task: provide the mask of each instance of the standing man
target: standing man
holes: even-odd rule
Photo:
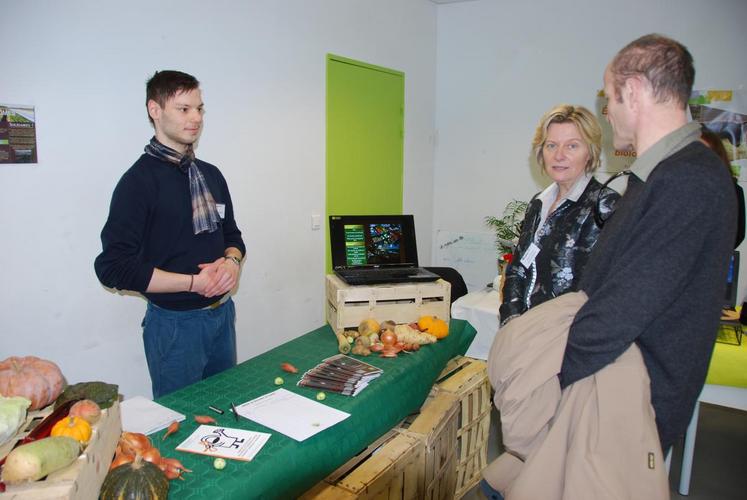
[[[700,124],[687,122],[686,108],[695,76],[692,56],[681,43],[656,34],[641,37],[623,48],[606,68],[604,80],[608,117],[614,131],[614,146],[618,149],[632,148],[637,154],[625,193],[605,227],[588,262],[580,286],[590,299],[578,312],[571,327],[560,375],[562,388],[603,369],[635,342],[641,350],[651,383],[651,399],[663,454],[685,431],[706,376],[717,331],[735,230],[736,205],[731,178],[717,156],[700,141]]]
[[[142,293],[148,301],[143,327],[144,348],[152,383],[154,399],[236,365],[235,308],[228,293],[237,283],[245,247],[236,222],[227,183],[217,167],[195,158],[194,147],[202,131],[204,108],[198,82],[193,76],[177,71],[161,71],[155,73],[146,86],[146,109],[156,134],[145,148],[145,152],[121,178],[113,193],[109,215],[101,234],[103,251],[95,260],[95,271],[101,283],[108,287]]]

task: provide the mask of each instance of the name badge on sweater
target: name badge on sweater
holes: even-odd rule
[[[216,208],[219,215],[221,219],[224,219],[225,217],[225,204],[222,204],[216,203]]]
[[[531,243],[529,247],[526,251],[522,257],[520,261],[523,266],[528,269],[534,261],[540,250],[540,249],[535,243]]]

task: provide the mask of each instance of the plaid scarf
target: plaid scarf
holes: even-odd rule
[[[173,149],[161,144],[154,136],[148,145],[144,148],[146,153],[161,160],[175,164],[183,172],[188,173],[192,207],[193,230],[195,235],[205,232],[212,233],[217,229],[220,218],[214,200],[203,175],[196,164],[192,145],[189,146],[183,155]]]

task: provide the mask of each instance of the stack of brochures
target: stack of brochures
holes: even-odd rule
[[[380,376],[384,372],[379,368],[341,353],[324,360],[318,365],[304,373],[297,385],[305,387],[315,388],[350,396],[355,396],[359,393],[373,380]]]

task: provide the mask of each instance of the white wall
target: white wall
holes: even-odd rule
[[[747,67],[744,63],[744,49],[747,45],[747,3],[743,0],[629,0],[595,0],[510,2],[489,0],[476,1],[440,6],[438,10],[437,109],[436,125],[438,141],[436,151],[434,199],[434,230],[463,231],[487,231],[482,221],[486,215],[500,215],[507,202],[514,198],[526,200],[550,182],[538,172],[536,164],[530,167],[531,142],[536,125],[543,113],[556,104],[569,103],[585,105],[594,111],[597,107],[596,93],[601,87],[604,68],[618,50],[637,37],[652,32],[667,34],[684,43],[692,53],[696,64],[696,88],[744,89],[747,82]],[[742,284],[747,267],[743,249]]]
[[[197,156],[219,166],[228,180],[248,251],[236,300],[239,357],[242,361],[323,324],[324,230],[311,231],[311,213],[325,214],[325,55],[332,53],[403,71],[406,75],[405,162],[405,211],[417,216],[422,261],[430,261],[436,30],[436,5],[424,0],[381,0],[149,1],[107,2],[83,0],[29,2],[0,0],[2,63],[0,71],[0,103],[36,105],[39,165],[0,165],[0,220],[2,275],[0,285],[0,360],[11,355],[35,355],[57,361],[70,382],[101,380],[119,384],[121,393],[151,395],[139,326],[146,304],[142,298],[109,293],[97,282],[92,263],[100,248],[99,234],[107,214],[111,193],[119,177],[135,160],[152,134],[144,107],[144,83],[156,69],[178,69],[194,74],[201,82],[208,114]]]

